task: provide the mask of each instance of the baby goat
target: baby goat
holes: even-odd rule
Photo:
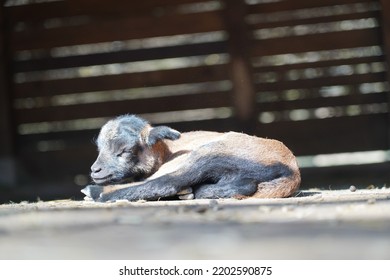
[[[196,131],[181,134],[177,131],[166,126],[159,126],[153,127],[145,120],[133,115],[123,115],[107,122],[102,128],[97,139],[99,154],[91,169],[91,177],[96,185],[89,185],[81,191],[95,201],[108,201],[126,199],[131,201],[142,200],[154,200],[186,194],[183,198],[244,198],[248,197],[265,198],[277,198],[290,196],[298,189],[301,179],[296,159],[292,153],[285,145],[278,141],[270,139],[266,139],[235,132],[222,133],[206,131]]]

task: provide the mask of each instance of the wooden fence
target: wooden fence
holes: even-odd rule
[[[141,114],[153,123],[164,123],[183,131],[197,129],[243,131],[261,136],[282,140],[298,155],[305,155],[389,149],[389,88],[387,66],[390,42],[389,20],[390,6],[385,0],[228,0],[222,1],[188,0],[101,1],[87,0],[45,1],[7,0],[2,8],[2,56],[4,63],[2,70],[3,114],[7,121],[3,131],[9,132],[7,151],[12,150],[29,175],[38,180],[60,180],[70,185],[86,183],[89,168],[96,155],[93,139],[101,126],[108,118],[125,113]]]

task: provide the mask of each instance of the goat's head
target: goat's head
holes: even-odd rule
[[[163,139],[167,139],[174,140],[180,138],[180,133],[166,126],[162,126],[152,127],[148,122],[143,119],[133,115],[123,115],[109,121],[102,127],[96,142],[98,148],[99,154],[95,162],[91,167],[91,177],[96,184],[103,185],[111,183],[119,183],[127,181],[132,181],[148,177],[153,171],[156,165],[157,157],[155,146]]]

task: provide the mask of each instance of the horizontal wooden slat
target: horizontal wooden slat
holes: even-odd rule
[[[339,166],[319,167],[305,168],[301,168],[301,176],[303,179],[300,188],[305,189],[313,188],[313,186],[322,189],[329,189],[333,190],[341,187],[346,188],[352,185],[359,185],[363,187],[372,186],[383,187],[385,182],[390,182],[390,173],[387,171],[390,170],[390,162],[382,162],[384,163]]]
[[[11,43],[12,50],[19,50],[42,49],[55,47],[115,41],[174,35],[198,33],[223,30],[224,26],[223,21],[218,12],[207,12],[202,14],[189,14],[157,18],[148,17],[144,18],[127,18],[115,19],[107,21],[94,21],[84,25],[72,27],[64,27],[52,29],[39,28],[29,29],[25,31],[13,33],[13,37]],[[200,16],[202,20],[199,20]]]
[[[85,55],[66,57],[59,57],[55,58],[49,57],[42,59],[36,59],[14,62],[14,70],[16,73],[20,72],[39,71],[53,69],[67,68],[94,65],[98,65],[114,63],[121,63],[137,61],[143,61],[159,59],[170,58],[193,56],[214,54],[227,52],[227,47],[226,42],[212,42],[210,43],[165,47],[114,52]]]
[[[99,91],[116,90],[131,88],[149,87],[178,84],[193,83],[212,81],[228,80],[227,74],[226,65],[214,65],[212,66],[203,66],[169,70],[115,75],[93,77],[43,81],[32,82],[15,85],[15,94],[16,98],[34,97],[41,96],[50,96],[62,94]]]
[[[237,126],[236,126],[234,118],[224,118],[222,119],[218,119],[202,120],[186,122],[164,123],[163,124],[171,127],[179,131],[184,132],[201,130],[212,131],[224,132],[231,131],[243,131]]]
[[[55,179],[59,177],[73,177],[78,174],[87,174],[90,172],[90,168],[96,157],[96,149],[92,146],[82,146],[75,148],[69,148],[65,150],[46,152],[31,152],[25,153],[19,158],[23,162],[25,166],[28,166],[28,172],[36,178]]]
[[[343,106],[356,105],[360,105],[378,103],[386,103],[388,100],[388,93],[374,93],[362,95],[363,94],[350,95],[334,97],[323,97],[309,98],[297,100],[285,101],[272,102],[258,103],[258,108],[259,112],[268,111],[278,111],[300,109],[308,109],[324,107]]]
[[[272,1],[268,3],[262,3],[254,5],[249,5],[248,13],[252,14],[265,13],[271,13],[283,11],[288,11],[302,9],[315,8],[320,7],[333,6],[347,4],[363,3],[378,2],[375,0],[318,0],[314,1],[306,0],[288,0],[286,1],[280,1],[274,2]]]
[[[380,73],[359,74],[344,76],[325,77],[309,79],[301,79],[293,81],[281,81],[274,83],[260,83],[255,86],[258,91],[275,91],[293,89],[310,88],[330,86],[337,85],[349,85],[366,83],[381,82],[386,81],[386,75],[385,71]]]
[[[19,135],[18,140],[18,145],[22,154],[25,153],[31,153],[42,154],[37,149],[37,143],[41,141],[47,141],[51,142],[56,141],[61,141],[65,144],[63,149],[75,149],[78,147],[97,150],[96,149],[95,141],[99,133],[99,129],[91,129],[67,131],[61,131],[46,133],[35,134]],[[235,130],[240,131],[240,129],[234,126],[234,120],[231,118],[225,118],[221,119],[202,120],[168,123],[167,122],[161,123],[150,123],[155,126],[160,125],[167,125],[179,131],[184,132],[194,130],[205,130],[222,131],[220,132]],[[107,121],[112,118],[118,116],[114,114],[107,118]]]
[[[86,130],[63,131],[47,133],[19,135],[18,140],[18,144],[22,153],[29,152],[37,152],[37,143],[41,141],[56,142],[61,141],[59,142],[64,143],[64,148],[74,148],[82,146],[88,146],[95,147],[95,140],[97,137],[100,129],[84,129]],[[116,116],[110,116],[107,120],[111,118]]]
[[[299,25],[321,24],[349,20],[356,20],[370,18],[378,18],[380,14],[380,11],[370,11],[366,12],[357,13],[349,14],[336,15],[326,16],[322,16],[311,18],[298,19],[278,21],[272,22],[262,22],[250,25],[251,29],[253,30],[266,28],[287,27],[287,26],[291,27]]]
[[[297,36],[279,38],[255,41],[252,56],[257,57],[271,55],[293,53],[299,53],[313,51],[331,50],[381,45],[380,28],[373,28],[371,29],[367,29],[347,31],[335,32],[311,35]]]
[[[340,59],[324,60],[312,62],[296,63],[278,65],[274,65],[260,66],[254,67],[254,73],[273,72],[279,72],[279,73],[288,71],[296,69],[296,70],[301,69],[312,69],[329,67],[336,66],[350,65],[352,66],[360,64],[379,62],[384,62],[384,55],[379,56],[357,57],[346,59]]]
[[[85,11],[81,11],[75,7],[73,9],[70,6],[68,1],[55,1],[53,2],[49,2],[32,4],[28,5],[21,5],[5,7],[5,9],[8,15],[8,19],[11,24],[14,24],[18,22],[33,22],[35,23],[43,21],[50,18],[59,18],[71,16],[77,16],[82,15],[87,13]]]
[[[57,121],[109,116],[130,113],[136,114],[184,110],[230,106],[230,97],[228,92],[217,92],[215,93],[209,93],[178,96],[173,96],[160,98],[131,100],[127,101],[111,102],[97,103],[78,105],[73,105],[58,107],[48,107],[22,110],[16,111],[16,123],[31,123],[47,121]]]
[[[206,2],[210,0],[167,0],[163,1],[159,0],[130,1],[126,0],[116,0],[115,4],[107,5],[108,2],[91,0],[68,0],[64,1],[59,1],[38,3],[26,5],[14,6],[6,7],[6,8],[11,24],[19,21],[35,23],[41,22],[47,19],[72,17],[84,15],[88,15],[96,17],[129,16],[135,16],[147,14],[152,14],[159,8],[161,13],[167,10],[173,9],[178,5]]]
[[[297,155],[314,155],[320,153],[328,153],[349,152],[371,150],[389,149],[388,132],[384,127],[388,127],[389,123],[388,114],[383,114],[363,115],[351,117],[339,117],[323,119],[317,119],[301,121],[289,121],[266,124],[259,124],[256,133],[261,136],[278,139],[284,142]]]

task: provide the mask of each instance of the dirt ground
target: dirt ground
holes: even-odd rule
[[[334,191],[314,190],[303,191],[291,198],[282,199],[210,200],[139,202],[118,201],[114,203],[98,203],[83,201],[62,200],[0,205],[0,259],[390,259],[390,189],[385,187],[380,189],[348,190],[338,190]]]

